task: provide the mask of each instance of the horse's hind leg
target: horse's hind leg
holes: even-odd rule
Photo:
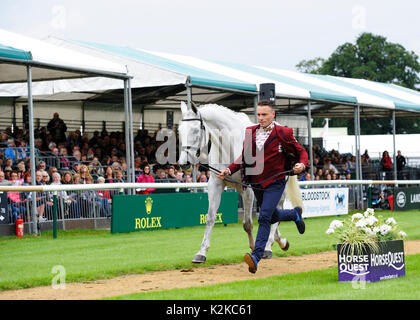
[[[261,257],[264,259],[268,259],[272,258],[272,250],[271,248],[275,240],[276,231],[278,231],[278,228],[279,222],[277,222],[271,225],[271,227],[270,234],[267,242],[266,245],[263,256]]]
[[[253,229],[252,210],[254,199],[254,194],[252,190],[253,189],[248,188],[244,190],[243,190],[241,195],[242,195],[244,210],[243,227],[248,236],[249,242],[249,246],[252,252],[254,250],[255,244],[253,236]]]
[[[221,199],[221,195],[223,191],[223,183],[217,183],[214,180],[212,184],[209,180],[208,193],[209,204],[205,231],[202,243],[200,249],[192,261],[194,263],[204,263],[206,260],[206,254],[210,246],[210,239],[212,230],[215,222],[216,214],[220,204]],[[212,176],[211,175],[210,179],[218,179]]]
[[[281,234],[278,228],[276,228],[275,231],[274,235],[274,239],[279,245],[282,250],[287,251],[289,248],[289,243],[287,239],[281,237]]]

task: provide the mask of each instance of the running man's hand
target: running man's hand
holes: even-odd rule
[[[228,176],[230,173],[231,172],[227,169],[225,169],[221,171],[217,176],[219,179],[224,180],[225,176]]]
[[[299,174],[305,169],[305,165],[301,163],[296,163],[294,167],[293,166],[293,170],[294,174]]]

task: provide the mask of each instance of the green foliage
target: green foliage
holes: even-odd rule
[[[380,249],[379,248],[378,242],[391,240],[402,239],[406,237],[406,233],[402,231],[394,218],[390,217],[386,219],[380,214],[377,218],[375,215],[374,209],[368,209],[363,213],[356,213],[342,222],[339,220],[333,220],[325,233],[332,235],[340,243],[344,244],[341,250],[348,252],[349,255],[361,255],[366,245],[371,251],[376,252]]]
[[[334,75],[344,77],[365,79],[380,82],[397,84],[411,89],[415,89],[416,85],[420,84],[419,71],[420,73],[420,64],[418,60],[418,56],[412,51],[408,51],[402,46],[398,44],[387,42],[385,37],[374,35],[370,33],[362,33],[356,40],[356,44],[346,43],[338,47],[335,51],[315,72],[322,74]]]
[[[300,61],[296,66],[298,71],[311,73],[369,80],[386,83],[391,83],[412,89],[418,89],[420,82],[419,74],[420,70],[420,64],[417,55],[412,51],[408,51],[400,44],[388,42],[385,37],[368,33],[363,33],[357,38],[355,43],[345,43],[341,45],[326,59],[318,57],[314,59]],[[361,119],[361,135],[378,134],[392,134],[392,120],[391,116],[387,118],[375,118]],[[396,125],[397,134],[401,134],[420,133],[420,118],[397,118]],[[350,135],[354,134],[354,121],[351,119],[331,119],[329,123],[329,127],[347,127]],[[313,122],[313,127],[323,127],[318,123],[323,121],[318,120]]]

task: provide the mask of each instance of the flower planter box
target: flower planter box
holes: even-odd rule
[[[368,246],[365,246],[360,254],[356,255],[351,255],[349,246],[343,248],[343,244],[337,244],[338,270],[338,281],[360,281],[373,282],[405,276],[404,244],[402,240],[393,240],[389,241],[382,241],[378,242],[379,246],[379,252],[372,252]]]

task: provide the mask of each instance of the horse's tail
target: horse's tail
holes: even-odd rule
[[[289,177],[288,182],[286,185],[286,196],[290,201],[293,207],[300,206],[303,210],[303,202],[301,192],[298,184],[297,177],[296,175],[293,175]]]

